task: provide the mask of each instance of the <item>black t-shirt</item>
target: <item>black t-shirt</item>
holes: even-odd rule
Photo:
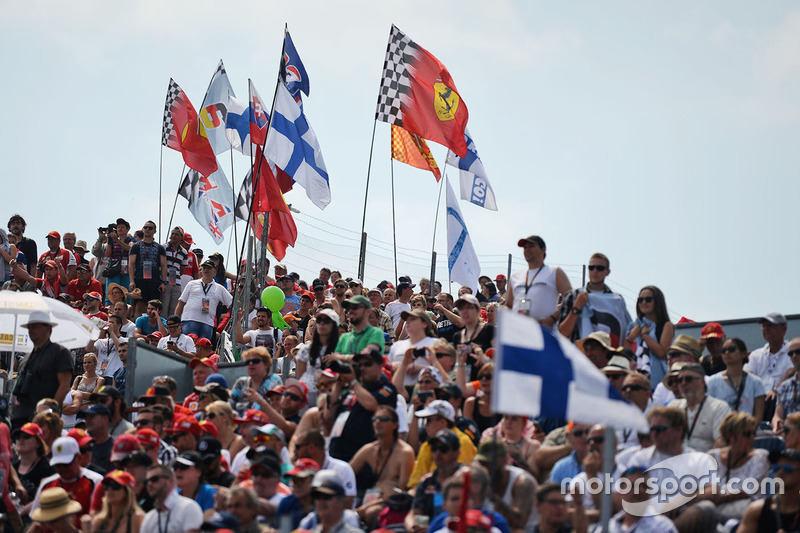
[[[455,334],[458,330],[447,317],[446,315],[442,314],[435,322],[439,338],[445,339],[448,343],[453,342],[453,338]]]
[[[22,241],[17,243],[17,249],[23,253],[28,263],[28,270],[30,273],[32,268],[35,273],[38,259],[38,252],[36,242],[33,240],[23,236]]]
[[[466,328],[462,328],[456,331],[453,337],[453,344],[457,345],[460,344],[467,344],[474,343],[478,345],[486,352],[491,346],[492,341],[494,337],[494,325],[485,323],[480,332],[471,339],[466,339],[462,342],[462,333]]]
[[[431,519],[442,511],[443,497],[441,484],[437,479],[437,469],[422,478],[416,488],[412,508],[417,514],[427,516]]]
[[[17,472],[20,481],[30,497],[33,498],[40,484],[41,480],[56,473],[54,468],[50,465],[47,457],[42,457],[31,470],[24,474]],[[20,459],[17,459],[11,463],[17,471],[19,470]]]
[[[92,463],[105,470],[108,471],[110,466],[110,460],[113,448],[114,441],[114,437],[110,437],[102,444],[95,443],[92,452]]]
[[[161,265],[160,256],[166,256],[166,249],[160,244],[155,242],[149,243],[141,241],[132,245],[129,252],[130,255],[136,255],[136,263],[134,266],[134,280],[148,279],[154,282],[159,282],[167,277],[167,272],[161,272]],[[145,262],[149,263],[150,270],[149,274],[149,278],[145,278],[143,266]]]
[[[68,349],[60,345],[49,341],[39,349],[34,349],[18,378],[14,393],[20,402],[13,410],[13,420],[32,418],[37,402],[44,398],[53,398],[58,388],[58,374],[63,371],[72,373],[73,369],[72,357]]]
[[[345,416],[345,413],[349,412],[340,436],[331,440],[329,452],[331,456],[348,462],[361,447],[375,439],[371,418],[374,413],[365,409],[357,402],[355,393],[352,389],[345,392],[338,407],[337,418]],[[396,408],[397,396],[397,391],[393,384],[381,373],[380,380],[370,384],[363,384],[376,400],[378,404]],[[338,424],[334,424],[335,429]]]

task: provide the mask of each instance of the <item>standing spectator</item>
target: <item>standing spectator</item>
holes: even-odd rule
[[[28,335],[34,347],[28,358],[21,366],[14,390],[14,401],[12,413],[12,428],[20,427],[33,416],[38,401],[43,398],[54,398],[59,404],[63,403],[72,379],[72,356],[66,348],[50,341],[52,328],[58,325],[50,320],[49,313],[41,311],[31,313],[27,322],[20,326],[28,330]]]
[[[763,347],[753,350],[749,355],[749,360],[743,369],[762,378],[767,392],[765,403],[764,419],[768,420],[772,419],[776,408],[776,401],[777,391],[783,377],[793,365],[788,353],[788,344],[785,340],[787,328],[787,320],[781,313],[772,312],[759,319],[762,330],[762,336],[767,342]]]
[[[155,242],[154,238],[157,224],[148,220],[143,226],[144,238],[132,245],[129,252],[129,269],[133,268],[133,278],[129,286],[130,291],[139,288],[141,292],[141,299],[136,301],[136,307],[135,316],[139,316],[144,311],[145,303],[155,299],[160,299],[162,291],[167,289],[167,269],[166,252],[163,246]]]
[[[10,233],[14,234],[17,240],[16,245],[19,251],[22,252],[27,260],[27,271],[30,275],[34,275],[36,271],[36,261],[38,257],[37,245],[35,241],[23,236],[26,226],[26,221],[20,214],[15,214],[9,218],[7,226]]]
[[[793,366],[793,371],[788,379],[784,381],[778,386],[777,393],[777,402],[772,422],[774,432],[779,435],[783,432],[783,425],[786,417],[796,412],[800,411],[800,398],[798,398],[798,389],[800,386],[800,337],[791,340],[788,344],[787,351]]]
[[[272,326],[272,312],[265,307],[261,307],[256,310],[256,329],[248,331],[242,335],[241,328],[241,322],[237,322],[237,335],[236,342],[247,345],[251,348],[260,347],[264,347],[274,356],[276,349],[276,345],[281,339],[281,332]]]
[[[56,298],[62,293],[66,291],[68,281],[65,270],[60,261],[47,260],[41,265],[44,272],[43,278],[35,278],[26,272],[22,266],[16,263],[13,264],[14,269],[13,271],[15,282],[25,290],[24,284],[28,283],[32,287],[30,290],[40,289],[44,297]]]
[[[183,324],[182,329],[185,334],[195,333],[199,338],[212,339],[215,321],[219,305],[230,306],[232,302],[232,296],[225,288],[214,280],[217,271],[214,261],[209,259],[201,265],[202,275],[200,279],[189,281],[181,296],[175,312],[182,320]]]
[[[396,289],[397,299],[385,305],[385,312],[389,315],[392,320],[394,329],[396,330],[401,318],[402,311],[411,311],[410,300],[413,295],[414,284],[404,282],[398,284]],[[384,298],[388,297],[384,292]]]
[[[664,296],[661,290],[654,286],[646,286],[640,290],[637,300],[637,319],[632,322],[626,335],[627,347],[631,348],[637,355],[637,371],[649,373],[651,378],[651,384],[653,388],[662,381],[667,369],[667,353],[672,342],[675,329],[669,318]],[[700,355],[698,349],[697,358]]]
[[[130,225],[125,219],[118,218],[115,225],[109,225],[105,232],[101,234],[101,239],[104,235],[106,242],[102,256],[106,259],[106,264],[104,277],[106,278],[106,294],[108,294],[109,285],[113,283],[126,287],[130,286],[129,263],[129,252],[135,240],[134,236],[129,235]],[[98,243],[102,240],[98,238]]]
[[[302,344],[296,356],[296,362],[297,366],[296,373],[300,381],[309,387],[309,405],[316,405],[317,391],[316,374],[322,370],[324,357],[334,352],[339,339],[339,316],[331,309],[322,309],[315,315],[315,327],[311,342]]]
[[[57,231],[52,231],[47,235],[48,251],[40,256],[38,263],[42,265],[47,261],[52,260],[60,263],[66,272],[65,283],[75,278],[77,263],[74,255],[69,251],[60,247],[61,241],[61,234]],[[43,269],[40,265],[36,270],[40,276],[44,273]]]
[[[183,247],[184,237],[184,232],[181,227],[177,226],[170,232],[169,240],[164,246],[167,264],[167,285],[161,296],[166,315],[172,315],[174,312],[181,294],[181,276],[183,272],[188,265],[188,251]]]
[[[142,523],[141,530],[145,532],[186,533],[198,533],[203,520],[203,512],[199,505],[192,499],[179,495],[176,491],[175,477],[171,468],[165,465],[155,465],[148,469],[146,481],[148,494],[154,501],[154,508],[147,513]]]
[[[188,282],[194,279],[199,279],[200,275],[200,271],[199,266],[202,261],[203,253],[201,249],[190,250],[191,245],[194,243],[192,236],[188,233],[185,232],[182,246],[187,253],[187,265],[182,272],[180,277],[181,291],[183,290]]]
[[[558,322],[557,305],[559,295],[566,296],[572,289],[568,278],[562,268],[545,265],[546,247],[544,240],[538,236],[532,235],[518,240],[518,246],[522,248],[528,269],[512,273],[510,286],[506,300],[506,306],[516,311],[533,317],[547,327],[552,328]]]

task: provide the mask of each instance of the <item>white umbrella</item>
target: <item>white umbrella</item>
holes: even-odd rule
[[[58,300],[41,296],[33,292],[18,292],[5,290],[0,292],[0,351],[10,351],[20,353],[30,353],[34,347],[28,336],[27,329],[19,327],[27,322],[29,314],[35,311],[43,311],[49,313],[51,320],[58,324],[52,329],[51,341],[62,345],[69,349],[84,348],[89,341],[98,338],[100,331],[94,322],[75,309]]]

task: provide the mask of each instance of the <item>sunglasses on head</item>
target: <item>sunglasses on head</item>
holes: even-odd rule
[[[601,272],[605,271],[607,267],[603,265],[588,265],[588,270],[591,271],[596,271]]]
[[[625,392],[631,392],[647,390],[649,388],[639,385],[633,384],[631,385],[626,385],[622,387],[622,391]]]
[[[253,366],[258,364],[263,360],[260,358],[252,358],[246,360],[246,364],[249,366]]]
[[[651,296],[646,296],[644,297],[638,297],[637,299],[637,303],[641,304],[642,303],[652,303],[655,297]]]

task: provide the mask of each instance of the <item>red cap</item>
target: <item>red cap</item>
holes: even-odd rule
[[[313,292],[311,291],[305,291],[301,294],[301,298],[304,297],[309,298],[312,302],[315,300],[315,296]]]
[[[35,423],[30,422],[23,425],[20,429],[20,431],[29,435],[38,437],[43,439],[43,432],[40,426]]]
[[[198,338],[195,342],[195,346],[198,347],[202,346],[203,347],[213,348],[213,346],[210,340],[204,337],[202,338]]]
[[[285,381],[287,391],[290,387],[298,389],[305,403],[309,402],[308,401],[308,386],[304,383],[294,378],[290,378]]]
[[[209,358],[202,358],[195,357],[190,361],[189,365],[192,370],[198,365],[202,365],[212,369],[216,373],[218,372],[218,368],[215,362]]]
[[[155,331],[147,335],[149,337],[153,337],[157,339],[161,339],[163,336],[163,334],[159,331]]]
[[[199,438],[202,432],[202,431],[196,419],[191,416],[185,416],[177,419],[174,423],[172,428],[165,429],[167,432],[172,434],[177,433],[189,433]]]
[[[57,263],[53,260],[49,260],[45,261],[44,265],[52,268],[57,269],[58,267]]]
[[[248,409],[244,417],[242,418],[234,418],[234,422],[238,424],[255,423],[260,426],[269,423],[269,419],[267,415],[262,411],[255,409]]]
[[[66,436],[71,437],[78,443],[79,447],[83,447],[85,446],[94,440],[84,429],[78,428],[73,428],[68,431]],[[23,432],[25,426],[23,426]]]
[[[121,460],[130,454],[140,449],[140,443],[136,435],[124,434],[117,437],[114,442],[110,461],[113,462]]]
[[[102,301],[102,297],[98,292],[94,291],[91,292],[85,293],[84,292],[83,298],[86,299],[94,299]]]
[[[507,280],[506,276],[503,274],[498,274],[495,279],[495,281],[501,281],[499,280],[505,281]]]
[[[701,331],[701,338],[705,339],[714,338],[723,338],[725,334],[721,324],[714,322],[710,322],[703,327]]]
[[[282,395],[287,390],[285,386],[281,385],[278,385],[280,386],[274,388],[267,391],[266,394],[268,396],[271,394],[275,394]]]
[[[143,446],[148,446],[159,447],[160,443],[160,439],[158,434],[155,430],[148,428],[142,428],[137,431],[135,435],[139,442]]]
[[[57,231],[52,231],[46,235],[49,238],[61,239],[61,236],[59,232]]]
[[[193,244],[194,242],[192,237],[191,234],[187,233],[184,233],[184,242],[188,244]]]
[[[298,474],[308,473],[312,475],[321,469],[318,463],[312,459],[308,458],[303,458],[298,460],[294,463],[294,467],[285,474],[291,477],[300,475]]]
[[[219,434],[218,430],[214,424],[208,420],[204,420],[199,422],[200,427],[202,432],[207,433],[215,438],[219,438]]]
[[[195,346],[198,339],[198,337],[196,334],[192,333],[188,334],[187,333],[187,337],[191,338],[195,344]]]
[[[175,404],[174,415],[177,415],[176,418],[183,416],[189,416],[194,417],[194,411],[184,406],[179,404]]]
[[[129,473],[125,471],[121,470],[114,470],[105,476],[104,480],[111,480],[120,484],[120,485],[130,487],[131,489],[135,489],[135,478]]]

